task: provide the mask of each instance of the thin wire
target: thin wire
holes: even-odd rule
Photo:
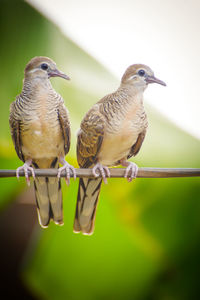
[[[137,178],[160,178],[181,177],[200,177],[200,168],[139,168],[137,176]],[[57,169],[35,169],[35,176],[38,177],[56,177],[58,172]],[[75,168],[77,177],[80,178],[86,177],[87,178],[93,178],[94,176],[92,173],[92,169],[76,169]],[[110,177],[113,178],[123,178],[125,173],[125,169],[123,168],[110,168]],[[16,170],[0,170],[0,178],[11,177],[15,177],[16,175]],[[22,178],[24,175],[24,171],[20,171],[19,174]],[[61,177],[65,177],[66,173],[63,171],[61,175]],[[71,172],[70,177],[73,177],[73,174]],[[31,172],[29,172],[29,176],[31,177]]]

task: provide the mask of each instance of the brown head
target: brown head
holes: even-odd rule
[[[121,84],[124,85],[129,85],[143,89],[145,89],[149,83],[156,83],[166,86],[166,84],[162,81],[155,77],[153,71],[147,66],[143,64],[136,64],[129,66],[125,72],[121,80]]]
[[[32,58],[26,66],[25,71],[25,78],[34,78],[47,79],[51,77],[61,77],[67,80],[71,79],[65,74],[57,69],[56,64],[54,61],[47,57],[37,56],[39,57],[36,57]]]

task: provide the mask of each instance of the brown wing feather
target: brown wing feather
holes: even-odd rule
[[[99,151],[102,143],[104,132],[104,118],[96,108],[92,108],[86,115],[81,124],[81,128],[79,134],[78,133],[77,148],[77,158],[79,166],[82,167],[88,168],[89,167],[93,164],[97,162],[98,156]]]
[[[145,137],[146,133],[146,128],[145,130],[141,132],[138,136],[136,143],[132,146],[129,154],[127,157],[129,159],[131,157],[136,155],[139,151],[141,147]]]
[[[66,108],[62,102],[59,106],[58,111],[58,117],[64,140],[64,149],[65,155],[69,152],[70,146],[71,137],[70,124],[68,113],[67,109]]]
[[[9,121],[11,134],[12,138],[15,148],[17,154],[20,159],[20,160],[24,161],[24,156],[22,152],[21,134],[20,133],[20,120],[16,120],[14,116],[15,108],[15,102],[13,102],[10,106],[10,112]]]

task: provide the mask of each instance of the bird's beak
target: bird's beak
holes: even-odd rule
[[[153,76],[147,76],[146,81],[148,83],[156,83],[161,85],[166,86],[166,83]]]
[[[70,80],[69,76],[68,76],[64,73],[58,70],[59,69],[53,69],[55,70],[50,70],[48,73],[48,75],[49,79],[51,77],[59,77],[63,78],[67,80]]]

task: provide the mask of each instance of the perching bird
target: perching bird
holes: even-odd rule
[[[115,166],[120,164],[126,168],[124,177],[130,181],[137,176],[138,166],[132,162],[126,161],[131,157],[136,155],[139,151],[144,140],[148,124],[146,115],[143,104],[143,93],[149,83],[156,83],[166,86],[164,82],[154,77],[154,73],[148,66],[141,64],[134,64],[128,68],[121,79],[121,83],[117,91],[104,97],[91,108],[85,116],[81,124],[77,142],[77,158],[80,167],[87,168],[93,168],[93,175],[98,178],[97,169],[103,178],[90,179],[84,178],[80,178],[74,226],[74,232],[78,232],[82,231],[83,234],[92,234],[94,229],[95,216],[102,179],[106,182],[106,175],[108,178],[110,174],[108,166]]]
[[[67,176],[66,181],[69,182],[70,169],[76,177],[74,167],[68,164],[63,157],[68,153],[70,146],[70,124],[68,111],[61,96],[54,90],[49,79],[52,77],[61,77],[69,81],[68,76],[58,70],[55,63],[50,58],[44,57],[34,57],[27,65],[25,69],[25,75],[22,92],[10,106],[10,116],[9,120],[12,139],[18,156],[25,164],[16,170],[16,176],[19,177],[19,171],[24,170],[27,183],[30,185],[30,180],[28,176],[28,170],[30,170],[34,179],[34,183],[36,198],[39,221],[42,227],[47,227],[51,218],[56,224],[63,225],[62,198],[60,175],[63,170],[66,170]],[[58,178],[50,177],[39,177],[35,178],[34,168],[58,168],[60,163],[64,165],[58,169]]]

